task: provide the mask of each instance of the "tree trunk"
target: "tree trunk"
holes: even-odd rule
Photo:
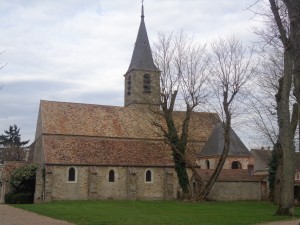
[[[223,96],[223,107],[226,117],[224,125],[223,123],[224,135],[224,143],[222,155],[221,155],[217,166],[214,172],[202,191],[200,193],[199,200],[204,200],[207,196],[212,188],[214,184],[217,180],[222,170],[224,164],[229,153],[230,145],[230,138],[231,118],[231,114],[229,110],[229,106],[234,96],[228,101],[228,92],[224,91]]]
[[[276,213],[278,215],[294,215],[294,186],[295,164],[294,159],[295,155],[293,141],[294,137],[292,132],[292,128],[290,118],[289,103],[289,99],[291,87],[292,79],[292,61],[290,55],[290,53],[287,49],[284,54],[284,73],[283,77],[279,81],[279,89],[276,98],[278,109],[279,141],[281,147],[282,153],[279,165],[281,164],[279,173],[283,175],[280,184],[280,200],[279,207]]]
[[[182,133],[180,138],[179,138],[177,129],[176,128],[172,114],[172,110],[167,110],[167,108],[162,108],[165,109],[164,116],[167,124],[168,132],[165,133],[166,137],[168,140],[172,149],[173,159],[174,159],[175,169],[178,179],[179,184],[182,190],[183,194],[182,198],[189,198],[190,196],[190,191],[189,180],[186,165],[185,157],[185,153],[187,142],[181,140],[187,140],[188,131]],[[186,112],[185,119],[184,121],[188,124],[190,116],[190,112]],[[186,137],[182,137],[184,135],[186,135]]]
[[[287,5],[288,13],[290,21],[290,34],[292,46],[293,62],[294,87],[294,91],[293,93],[296,98],[298,105],[298,112],[299,144],[299,152],[300,150],[300,1],[298,0],[284,0],[285,4]]]
[[[281,147],[279,142],[277,142],[276,147],[277,148],[273,150],[276,151],[277,151],[277,166],[275,178],[274,191],[274,203],[277,205],[281,204],[280,203],[281,184],[282,180],[282,168],[283,164],[282,159],[282,152]]]
[[[227,123],[224,128],[224,145],[222,154],[220,158],[217,166],[208,182],[206,184],[204,188],[200,193],[199,199],[202,200],[204,200],[207,196],[212,188],[214,184],[217,180],[222,170],[224,164],[228,155],[230,146],[230,124],[228,127]]]

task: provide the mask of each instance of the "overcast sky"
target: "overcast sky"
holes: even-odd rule
[[[11,125],[16,124],[21,128],[22,140],[34,139],[40,99],[46,100],[123,106],[123,76],[129,65],[140,21],[141,0],[12,0],[1,0],[0,9],[0,50],[4,51],[0,56],[0,64],[7,64],[0,72],[0,84],[3,88],[0,92],[0,134]],[[259,22],[252,19],[253,14],[245,8],[255,1],[253,0],[147,0],[144,2],[145,12],[145,22],[150,42],[155,41],[159,32],[164,32],[181,29],[199,39],[204,43],[216,37],[236,34],[245,42],[254,41],[256,37],[251,30],[251,26],[259,26]],[[254,146],[249,139],[243,139],[248,147]],[[245,132],[240,134],[245,137]]]

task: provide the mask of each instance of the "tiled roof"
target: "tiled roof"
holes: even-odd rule
[[[45,162],[51,164],[71,164],[124,165],[164,166],[173,165],[172,155],[169,146],[165,143],[160,130],[152,125],[153,115],[145,108],[106,106],[86,104],[41,101],[39,117],[41,121],[38,126],[43,127],[40,129],[43,136],[43,145],[45,157]],[[190,132],[190,141],[187,156],[190,161],[196,163],[196,154],[203,146],[218,120],[218,115],[211,113],[197,113],[192,114],[189,132]],[[177,122],[182,121],[183,112],[174,112],[174,117]]]
[[[161,130],[151,124],[153,120],[158,121],[147,108],[143,110],[142,108],[128,107],[108,106],[88,104],[59,102],[45,101],[41,101],[40,108],[40,116],[42,129],[40,130],[44,134],[49,134],[72,135],[98,137],[121,138],[148,139],[157,139],[162,137]],[[206,141],[218,120],[218,114],[197,112],[192,115],[190,123],[189,134],[190,140],[202,141]],[[184,113],[180,112],[174,112],[174,117],[177,122],[182,121]]]
[[[254,181],[263,180],[267,177],[265,176],[253,176],[249,175],[249,173],[247,169],[223,169],[220,174],[219,179],[218,177],[217,181],[224,181],[224,182],[228,181],[232,182],[233,181]],[[207,170],[209,169],[198,169],[198,172],[201,177],[202,180],[204,181],[208,181],[212,175],[214,171],[213,169]]]
[[[159,165],[169,166],[173,165],[171,153],[169,146],[163,143],[163,142],[127,140],[114,140],[94,138],[66,137],[58,136],[46,136],[43,138],[46,164],[74,164],[97,165],[141,166],[161,166]]]
[[[224,129],[221,124],[218,124],[215,128],[199,155],[199,157],[213,156],[217,156],[221,155],[223,151],[224,141]],[[233,130],[234,129],[231,129],[230,134],[230,143],[229,156],[251,156],[251,154],[248,150],[244,144]]]
[[[174,164],[171,150],[169,145],[161,141],[129,140],[121,140],[97,138],[49,135],[43,137],[43,142],[45,154],[45,164],[61,164],[84,165],[100,165],[135,166],[173,166]],[[191,144],[187,150],[187,156],[192,163],[195,163],[196,159],[192,157],[196,155],[194,149],[198,149],[203,146],[199,144]]]

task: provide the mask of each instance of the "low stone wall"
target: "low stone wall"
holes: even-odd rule
[[[262,187],[261,182],[257,181],[246,182],[244,181],[242,182],[216,182],[213,187],[208,197],[209,200],[226,201],[248,200],[259,200],[257,201],[263,200],[264,196],[267,195],[263,192],[267,190],[262,190]]]

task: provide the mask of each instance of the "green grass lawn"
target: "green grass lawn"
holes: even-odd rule
[[[254,202],[250,201],[234,202],[215,202],[195,203],[175,201],[118,201],[108,200],[106,201],[61,201],[49,203],[21,205],[14,205],[17,207],[51,217],[71,222],[77,225],[235,225],[252,224],[280,220],[287,220],[291,218],[287,217],[272,216],[277,207],[268,202]],[[300,217],[300,209],[296,208],[296,216]]]

